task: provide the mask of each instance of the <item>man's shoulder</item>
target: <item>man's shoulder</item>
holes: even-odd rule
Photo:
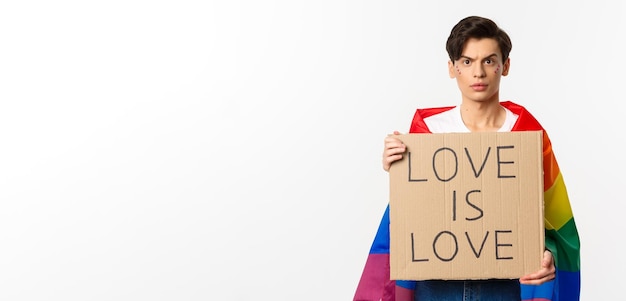
[[[428,118],[435,115],[448,111],[456,107],[457,106],[441,106],[443,107],[420,108],[416,109],[411,125],[410,130],[411,133],[430,133],[431,131],[424,121],[424,119]]]
[[[440,107],[420,108],[416,109],[416,115],[420,116],[422,119],[448,111],[456,107],[457,106],[442,106]]]
[[[513,113],[519,117],[513,128],[514,131],[527,130],[541,130],[545,131],[543,127],[535,117],[523,106],[517,103],[510,101],[504,101],[500,104],[509,110]]]

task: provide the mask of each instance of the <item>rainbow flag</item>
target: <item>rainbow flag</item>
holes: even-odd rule
[[[540,285],[521,285],[521,300],[526,301],[571,301],[580,299],[580,244],[577,230],[564,181],[551,146],[551,142],[546,132],[538,121],[524,107],[510,101],[500,103],[519,117],[512,131],[543,131],[544,208],[545,230],[545,244],[547,249],[551,251],[555,260],[556,272],[556,279]],[[389,228],[389,206],[387,206],[367,258],[353,301],[413,301],[415,286],[415,281],[396,281],[390,279],[389,249],[390,245]],[[454,107],[441,107],[437,108],[417,109],[410,128],[410,133],[431,133],[422,119],[448,110]]]

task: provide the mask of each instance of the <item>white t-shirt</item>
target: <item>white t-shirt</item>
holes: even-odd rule
[[[460,133],[471,132],[465,125],[461,117],[460,106],[457,106],[449,110],[423,119],[426,124],[432,133]],[[497,132],[510,132],[518,118],[518,115],[505,108],[506,113],[506,117],[502,126]]]

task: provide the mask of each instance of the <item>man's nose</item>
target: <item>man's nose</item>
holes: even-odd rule
[[[486,74],[484,66],[482,64],[478,64],[474,66],[474,70],[473,71],[474,77],[479,78],[485,77]]]

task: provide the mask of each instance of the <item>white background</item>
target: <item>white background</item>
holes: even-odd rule
[[[407,132],[415,108],[456,104],[461,100],[455,83],[447,76],[445,42],[452,25],[467,15],[491,17],[512,36],[511,74],[502,81],[501,99],[522,103],[538,118],[549,133],[566,182],[582,242],[582,300],[607,300],[623,291],[623,188],[624,37],[626,5],[619,1],[517,1],[303,1],[3,1],[0,10],[0,300],[352,300],[370,245],[387,202],[388,180],[380,161],[384,136],[395,130]]]

